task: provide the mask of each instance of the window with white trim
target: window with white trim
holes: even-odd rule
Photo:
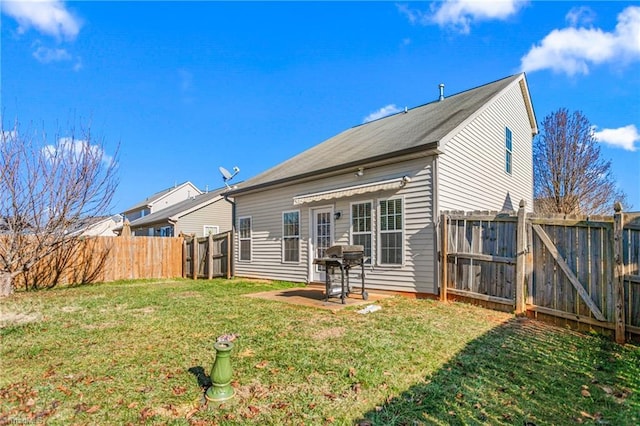
[[[251,261],[251,246],[252,242],[251,237],[251,217],[242,217],[238,219],[239,252],[239,261]]]
[[[397,199],[379,200],[379,230],[380,234],[379,243],[379,264],[400,265],[403,263],[403,207],[401,198],[395,198]]]
[[[355,203],[351,204],[351,244],[356,245],[362,245],[364,248],[364,256],[367,257],[366,263],[372,263],[372,202],[364,202],[362,203]]]
[[[165,237],[172,237],[173,235],[173,226],[164,226],[159,229],[159,235]]]
[[[210,235],[215,235],[219,233],[219,226],[215,225],[204,225],[203,228],[203,236],[207,237]]]
[[[512,174],[512,132],[507,126],[505,129],[505,170],[508,174]]]
[[[283,212],[282,219],[283,217],[283,231],[282,250],[283,262],[299,262],[300,258],[300,211],[289,211],[287,212]]]

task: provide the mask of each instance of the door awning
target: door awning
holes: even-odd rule
[[[347,187],[307,194],[296,196],[293,197],[293,204],[298,205],[320,201],[348,197],[368,193],[403,188],[410,179],[407,175],[403,177]]]

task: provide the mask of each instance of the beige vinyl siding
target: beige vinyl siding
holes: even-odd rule
[[[282,212],[294,210],[292,199],[295,194],[295,188],[288,187],[275,190],[266,191],[235,198],[236,204],[236,218],[245,217],[251,217],[252,235],[251,245],[252,249],[251,261],[245,261],[237,260],[235,264],[235,275],[243,277],[259,278],[297,282],[307,282],[307,265],[308,215],[305,210],[301,209],[300,220],[301,239],[300,246],[300,261],[296,263],[288,262],[284,263],[282,256]],[[236,237],[234,245],[235,259],[238,259],[239,244]]]
[[[520,200],[525,199],[529,210],[533,208],[532,157],[532,131],[520,86],[515,83],[450,140],[446,144],[443,154],[439,156],[438,172],[439,210],[499,210],[508,209],[517,210]],[[505,126],[512,130],[512,173],[508,174],[505,170]]]
[[[159,199],[152,204],[151,212],[156,212],[165,208],[173,205],[179,202],[186,200],[191,197],[201,194],[201,193],[194,185],[188,184],[183,187],[177,188],[176,190],[169,193]]]
[[[436,293],[435,280],[435,239],[432,207],[432,157],[425,157],[376,168],[366,169],[362,178],[354,176],[355,170],[347,170],[342,175],[287,187],[247,194],[239,194],[236,198],[236,217],[252,216],[252,262],[236,262],[235,271],[237,276],[304,282],[308,280],[308,264],[311,212],[314,207],[332,207],[335,212],[341,212],[341,218],[334,221],[334,244],[348,244],[350,236],[350,205],[354,202],[372,201],[374,210],[373,225],[373,245],[376,250],[378,239],[378,200],[402,196],[404,200],[404,264],[400,266],[380,266],[375,263],[366,266],[366,288],[411,292]],[[293,197],[299,195],[399,177],[408,176],[412,179],[405,187],[398,190],[387,191],[293,206]],[[283,263],[281,246],[282,234],[282,211],[300,209],[301,258],[298,264]]]
[[[177,235],[181,232],[185,234],[194,234],[199,237],[204,236],[204,225],[211,225],[218,226],[220,233],[228,231],[232,229],[232,204],[223,199],[219,199],[213,203],[191,212],[183,216],[179,217],[174,234]]]
[[[133,230],[132,231],[135,236],[151,236],[155,235],[155,227],[145,227],[141,228],[137,228]],[[151,230],[154,232],[150,235]]]
[[[150,213],[149,209],[145,208],[141,209],[130,212],[125,214],[125,218],[129,220],[130,222],[137,219],[141,217],[143,217],[143,211],[145,216],[146,215],[150,214]]]

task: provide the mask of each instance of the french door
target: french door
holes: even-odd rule
[[[314,209],[312,213],[313,215],[313,239],[314,259],[325,257],[325,250],[333,244],[333,208],[329,207],[330,208],[322,208]],[[313,281],[325,282],[325,271],[323,266],[319,265],[314,265],[313,272]]]

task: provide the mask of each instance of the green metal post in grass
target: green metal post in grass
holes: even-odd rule
[[[214,347],[216,351],[216,357],[210,375],[212,384],[206,392],[205,396],[208,401],[219,402],[232,398],[234,394],[234,390],[230,384],[232,376],[232,369],[230,359],[230,354],[233,347],[233,343],[226,341],[215,342]]]

